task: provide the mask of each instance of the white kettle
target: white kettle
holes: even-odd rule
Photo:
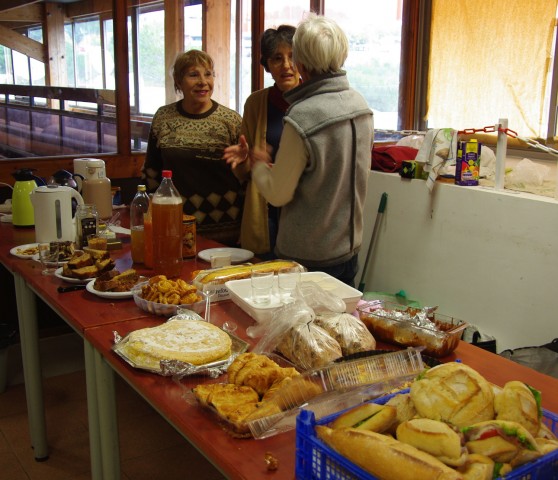
[[[35,188],[30,195],[34,210],[35,220],[35,234],[36,242],[67,241],[75,241],[76,231],[73,221],[72,214],[72,198],[76,199],[78,206],[84,203],[82,196],[74,189],[68,186],[50,185]]]

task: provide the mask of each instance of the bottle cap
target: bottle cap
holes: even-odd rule
[[[136,190],[141,192],[146,191],[146,186],[144,185],[138,185]]]
[[[172,178],[172,171],[170,170],[163,170],[162,173],[162,177],[165,178]]]

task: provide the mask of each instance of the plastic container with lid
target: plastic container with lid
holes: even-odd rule
[[[95,205],[101,219],[110,219],[112,216],[112,196],[111,181],[106,177],[105,168],[105,164],[103,160],[93,159],[89,159],[86,164],[86,174],[83,182],[82,195],[85,203]]]
[[[131,255],[134,263],[143,263],[145,247],[144,242],[144,215],[148,212],[150,200],[146,192],[146,185],[138,185],[136,194],[130,205],[130,218],[131,240]]]
[[[161,183],[154,195],[152,201],[153,263],[153,269],[155,273],[165,275],[170,278],[177,277],[181,274],[182,264],[183,226],[182,218],[183,214],[183,201],[172,181],[172,170],[163,170]]]

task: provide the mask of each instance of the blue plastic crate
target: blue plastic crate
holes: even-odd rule
[[[297,417],[296,436],[296,463],[295,468],[297,480],[376,480],[378,479],[332,449],[316,437],[314,425],[322,425],[330,423],[343,412],[339,412],[316,421],[312,412],[303,409]],[[558,480],[558,451],[554,451],[535,461],[514,469],[511,473],[505,476],[505,480]],[[550,429],[556,434],[558,433],[558,415],[543,409],[543,420]],[[392,394],[375,400],[376,403],[384,404],[396,394]]]

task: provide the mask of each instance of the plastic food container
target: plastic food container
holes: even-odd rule
[[[297,480],[310,480],[326,478],[332,480],[374,480],[378,478],[364,470],[319,440],[315,432],[315,425],[322,425],[330,423],[342,413],[341,411],[317,420],[313,412],[306,410],[302,410],[297,418],[296,431],[296,459],[295,468]],[[534,461],[516,468],[505,476],[505,480],[514,480],[554,478],[555,470],[558,463],[558,449]],[[558,435],[558,415],[543,409],[543,420],[554,433]],[[396,394],[391,394],[373,401],[377,403],[384,404]]]
[[[177,307],[180,307],[191,310],[201,315],[204,313],[206,306],[206,297],[204,293],[199,291],[197,292],[203,299],[195,303],[189,304],[175,305],[159,303],[146,300],[141,297],[142,287],[149,282],[143,282],[134,286],[131,291],[135,302],[137,306],[146,312],[162,316],[170,317],[177,314]]]
[[[250,279],[236,280],[227,281],[225,284],[232,300],[237,305],[258,322],[266,321],[270,319],[274,311],[282,305],[282,300],[280,296],[276,277],[274,281],[270,303],[264,306],[253,303],[252,298],[251,283]],[[337,296],[345,302],[347,314],[355,311],[358,303],[362,297],[362,293],[324,272],[301,272],[301,282],[315,282],[325,291]]]
[[[248,426],[254,438],[259,439],[269,437],[295,428],[297,416],[301,407],[310,410],[319,418],[383,395],[404,383],[415,378],[425,368],[419,350],[410,349],[335,363],[319,369],[305,372],[277,391],[269,403],[274,403],[277,407],[274,411],[281,411],[248,422]]]
[[[402,346],[425,347],[424,354],[436,357],[443,357],[454,351],[457,347],[463,331],[469,323],[435,312],[429,314],[428,318],[436,324],[435,330],[416,325],[400,316],[406,312],[416,310],[415,308],[388,302],[366,304],[357,309],[360,317],[376,339],[382,341]]]

